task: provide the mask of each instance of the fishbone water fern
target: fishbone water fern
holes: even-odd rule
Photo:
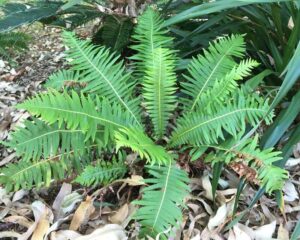
[[[260,184],[265,185],[269,192],[280,189],[287,175],[285,171],[271,164],[278,159],[279,154],[271,149],[262,151],[258,147],[257,138],[244,144],[237,145],[248,126],[256,126],[263,118],[267,124],[272,118],[267,100],[254,91],[249,91],[243,84],[258,62],[245,58],[245,43],[242,34],[223,37],[211,43],[209,48],[192,60],[183,78],[175,72],[178,61],[168,30],[163,27],[163,21],[157,12],[150,8],[138,19],[133,38],[135,55],[131,57],[128,70],[120,57],[106,48],[92,45],[89,40],[78,40],[73,33],[64,32],[65,43],[68,47],[67,56],[71,61],[71,68],[54,74],[46,85],[49,92],[39,94],[17,106],[30,112],[34,117],[11,135],[11,140],[3,144],[15,149],[21,160],[2,169],[1,180],[9,189],[29,188],[49,185],[52,180],[62,179],[68,176],[74,171],[80,174],[74,181],[87,186],[105,185],[118,178],[122,178],[126,172],[126,164],[120,160],[108,156],[115,155],[116,151],[135,152],[139,155],[139,159],[147,162],[148,179],[144,180],[147,186],[142,190],[142,199],[134,202],[140,207],[134,217],[142,224],[142,232],[146,235],[155,236],[160,233],[161,239],[168,239],[167,230],[177,226],[181,220],[181,211],[184,206],[184,200],[189,191],[187,173],[176,165],[179,149],[188,148],[204,152],[209,156],[216,156],[211,160],[214,164],[217,159],[229,163],[237,161],[237,157],[242,155],[245,162],[257,173]],[[95,164],[90,160],[96,156],[100,161]]]

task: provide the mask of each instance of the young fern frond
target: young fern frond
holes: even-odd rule
[[[138,43],[130,47],[138,52],[130,59],[135,60],[136,70],[141,76],[145,76],[145,69],[147,69],[147,64],[155,59],[154,49],[159,48],[166,48],[170,49],[172,45],[172,38],[167,35],[168,29],[163,26],[164,21],[156,11],[149,7],[138,19],[138,24],[132,37]]]
[[[143,225],[142,231],[147,235],[154,237],[158,234],[162,233],[171,227],[178,226],[182,219],[181,209],[184,204],[184,199],[189,191],[188,184],[189,180],[186,172],[178,168],[170,161],[168,165],[164,166],[148,166],[148,172],[152,177],[143,181],[150,186],[148,186],[143,189],[143,196],[141,200],[134,202],[141,207],[137,211],[135,218]],[[162,234],[160,239],[167,239],[168,234]]]
[[[105,97],[112,102],[116,102],[126,109],[130,113],[136,124],[140,125],[140,111],[138,98],[132,100],[132,85],[133,81],[130,81],[130,73],[126,71],[122,61],[118,62],[120,57],[112,53],[106,47],[96,47],[86,40],[78,40],[74,35],[74,33],[66,32],[64,34],[64,41],[70,48],[67,52],[69,58],[71,58],[72,70],[79,71],[84,71],[84,77],[81,79],[88,85],[81,91],[86,92],[94,92],[101,96]]]
[[[162,138],[166,130],[166,127],[171,114],[174,110],[176,106],[176,99],[175,95],[176,89],[175,60],[175,58],[172,51],[164,48],[158,48],[153,50],[154,58],[147,61],[145,63],[147,67],[145,72],[146,74],[142,83],[143,85],[143,96],[145,100],[145,105],[148,112],[151,118],[154,128],[155,135],[159,138]]]
[[[238,85],[237,81],[242,79],[250,74],[252,69],[259,64],[254,60],[249,59],[247,60],[243,60],[236,66],[223,78],[219,80],[216,80],[214,84],[211,88],[206,90],[200,97],[200,99],[197,108],[201,109],[205,109],[209,114],[217,110],[231,94],[237,91]]]
[[[217,154],[207,159],[213,163],[213,164],[219,161],[223,161],[227,164],[229,164],[233,161],[240,162],[246,162],[248,166],[255,170],[258,179],[261,185],[266,187],[267,192],[271,193],[272,191],[277,190],[281,190],[285,181],[288,177],[287,171],[272,164],[277,161],[282,159],[280,151],[276,151],[272,148],[265,149],[263,150],[259,149],[258,136],[256,135],[255,137],[246,141],[236,144],[236,140],[227,141],[222,144],[218,146],[209,145],[199,146],[202,147],[209,147],[218,150]]]
[[[178,119],[177,125],[170,139],[170,145],[175,146],[186,143],[194,145],[216,143],[218,143],[219,138],[224,139],[224,131],[233,136],[236,137],[238,132],[244,132],[247,121],[250,125],[254,126],[268,113],[269,107],[268,103],[263,99],[256,96],[249,97],[245,97],[241,91],[238,92],[231,101],[226,102],[222,107],[220,104],[218,111],[208,115],[207,112],[200,109],[195,112],[189,113]],[[265,119],[268,120],[269,116]]]
[[[73,181],[85,186],[89,186],[106,185],[114,181],[114,180],[122,178],[125,174],[127,170],[127,168],[125,164],[121,161],[119,161],[113,160],[112,162],[104,161],[99,162],[95,166],[91,165],[86,166],[84,170],[84,171]]]
[[[52,88],[58,90],[60,90],[66,87],[73,86],[84,86],[84,82],[83,84],[80,80],[81,77],[79,73],[74,71],[68,70],[61,70],[51,75],[47,81],[44,86],[47,88]]]
[[[15,149],[18,156],[22,156],[22,161],[35,160],[39,160],[42,158],[46,159],[56,155],[59,153],[64,154],[68,154],[71,150],[75,150],[74,154],[83,155],[86,150],[83,144],[85,137],[81,130],[74,129],[72,130],[67,129],[63,126],[59,128],[57,123],[50,125],[38,119],[34,119],[33,121],[28,121],[28,120],[24,122],[24,128],[19,128],[11,134],[12,139],[8,142],[3,144],[13,149]]]
[[[183,89],[182,92],[188,96],[188,99],[182,99],[184,106],[186,110],[194,111],[200,101],[202,94],[206,92],[210,88],[214,85],[215,81],[223,78],[227,74],[231,71],[236,64],[233,57],[238,58],[242,58],[245,53],[245,43],[242,35],[233,35],[230,37],[225,37],[220,39],[209,46],[208,50],[204,50],[204,54],[198,56],[192,60],[188,67],[189,76],[185,76],[188,81],[181,84]]]
[[[111,104],[106,100],[99,100],[99,98],[93,99],[90,96],[86,97],[83,95],[79,96],[74,90],[70,95],[66,92],[62,93],[55,91],[51,91],[45,94],[41,94],[18,105],[18,108],[26,109],[35,116],[40,116],[45,121],[51,124],[57,122],[60,127],[65,122],[68,129],[74,130],[78,129],[84,132],[86,137],[86,140],[90,138],[95,139],[98,127],[99,126],[104,126],[104,136],[106,136],[106,144],[109,139],[113,139],[114,130],[121,128],[135,124],[131,114],[127,112],[124,112],[120,105],[116,104]]]
[[[141,158],[145,158],[149,164],[162,164],[166,165],[171,161],[171,157],[162,146],[156,145],[143,131],[139,129],[131,128],[132,129],[126,128],[128,129],[119,129],[115,134],[116,148],[117,150],[122,147],[127,147],[131,149],[139,154]]]

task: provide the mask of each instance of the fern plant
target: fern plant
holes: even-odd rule
[[[142,199],[134,202],[140,206],[135,217],[142,225],[142,232],[146,235],[154,236],[160,233],[163,240],[173,233],[167,230],[177,226],[181,219],[181,210],[184,205],[184,199],[189,191],[187,173],[176,166],[177,152],[184,147],[190,147],[197,151],[205,152],[209,156],[225,156],[216,158],[227,163],[234,162],[241,151],[247,164],[258,174],[259,182],[265,184],[269,192],[281,188],[287,173],[271,164],[278,159],[279,153],[268,150],[260,151],[256,139],[241,146],[237,144],[248,126],[256,126],[264,117],[266,124],[271,121],[273,115],[268,113],[269,108],[268,101],[243,84],[244,80],[258,64],[255,60],[245,59],[245,43],[242,35],[223,37],[211,43],[209,48],[192,60],[182,81],[178,82],[175,70],[178,63],[176,52],[172,47],[172,38],[168,36],[168,29],[163,27],[164,22],[156,11],[150,8],[138,20],[138,24],[135,29],[133,50],[137,53],[130,58],[133,66],[126,70],[124,62],[107,48],[95,46],[86,40],[79,40],[70,32],[64,32],[65,43],[68,47],[67,56],[71,61],[72,68],[53,75],[47,84],[48,92],[39,94],[19,105],[18,108],[25,109],[34,116],[33,120],[25,123],[25,127],[17,129],[5,145],[15,149],[18,155],[23,157],[20,162],[9,165],[2,169],[1,180],[9,189],[28,188],[35,186],[49,185],[52,179],[61,179],[74,170],[80,173],[75,181],[85,185],[107,184],[117,177],[122,177],[126,171],[125,164],[117,160],[110,163],[103,161],[95,165],[90,163],[89,156],[96,156],[103,159],[107,154],[121,149],[138,153],[140,159],[147,162],[148,178],[144,181],[147,185],[142,191]],[[230,139],[231,144],[226,151],[226,144]],[[86,169],[80,174],[82,168]]]
[[[20,51],[25,50],[29,47],[27,46],[31,38],[30,37],[30,36],[24,33],[20,32],[11,32],[9,33],[0,33],[0,56],[1,56],[9,60],[11,60],[11,56],[14,50],[15,51]]]

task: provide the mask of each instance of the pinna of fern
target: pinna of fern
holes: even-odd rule
[[[254,92],[248,93],[240,82],[250,75],[252,70],[258,63],[252,59],[241,60],[245,54],[245,43],[242,35],[234,35],[214,41],[204,53],[193,59],[188,67],[184,82],[178,87],[175,70],[177,60],[176,53],[172,48],[172,40],[168,35],[168,29],[163,27],[163,21],[157,12],[150,8],[139,18],[134,36],[135,44],[132,48],[137,52],[131,59],[135,70],[134,75],[126,69],[120,57],[106,48],[92,45],[89,41],[77,39],[73,33],[64,32],[65,43],[69,46],[67,57],[72,60],[70,70],[54,75],[48,84],[53,87],[46,93],[42,93],[17,106],[26,110],[47,125],[34,133],[42,139],[46,136],[50,137],[52,132],[64,129],[82,137],[81,141],[86,145],[95,144],[105,151],[110,146],[114,145],[116,150],[122,148],[135,152],[150,165],[148,169],[150,177],[144,181],[148,184],[142,192],[142,200],[135,202],[140,206],[135,218],[141,222],[143,231],[147,235],[155,236],[173,226],[177,226],[188,190],[188,175],[175,165],[176,150],[183,146],[198,147],[208,145],[221,145],[229,136],[235,141],[239,140],[238,136],[246,132],[246,126],[256,126],[263,117],[267,123],[271,121],[272,113],[268,114],[269,108],[268,101]],[[24,163],[30,158],[51,157],[54,153],[76,151],[76,144],[67,144],[63,139],[64,133],[56,134],[54,143],[45,139],[46,146],[39,145],[31,147],[19,145],[23,138],[28,137],[28,129],[33,127],[28,123],[24,129],[20,129],[13,134],[9,145],[26,158],[19,163]],[[280,171],[272,165],[274,157],[270,152],[258,150],[256,141],[252,148],[244,147],[248,151],[261,156],[262,165],[250,159],[247,163],[258,173],[263,184],[267,185],[268,191],[280,189],[286,176],[282,171],[274,184],[267,174]],[[113,179],[109,172],[116,164],[105,164],[95,165],[80,164],[86,169],[76,180],[85,185],[107,183]],[[11,165],[3,170],[3,182],[14,182],[17,187],[29,172]],[[169,122],[178,104],[180,109],[178,118],[171,129]],[[65,84],[72,77],[82,88],[64,88]],[[47,178],[39,178],[38,187],[47,181],[49,177],[43,169],[36,169],[42,175],[46,174]],[[135,96],[135,89],[141,85],[141,95]],[[144,130],[149,118],[151,131]],[[141,118],[143,109],[146,113],[147,119]],[[31,155],[26,152],[31,149],[35,154]],[[166,141],[164,145],[159,145],[162,140]],[[182,97],[176,97],[180,90]],[[163,234],[163,238],[167,239],[168,234]],[[82,156],[71,155],[78,159]],[[15,178],[16,174],[21,177]]]

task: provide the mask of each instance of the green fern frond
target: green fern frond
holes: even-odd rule
[[[150,6],[138,19],[138,24],[135,29],[135,32],[132,37],[138,43],[130,47],[138,52],[130,59],[137,61],[135,63],[137,72],[143,76],[147,67],[147,63],[152,60],[154,60],[156,56],[154,54],[154,49],[159,48],[166,48],[170,49],[172,45],[172,38],[166,35],[169,33],[167,28],[163,27],[163,20],[160,16],[158,12],[154,10]]]
[[[156,57],[148,62],[146,60],[146,75],[142,83],[143,85],[143,96],[145,100],[145,104],[151,118],[154,126],[155,134],[160,139],[165,133],[167,124],[171,114],[174,110],[176,106],[176,100],[175,96],[176,88],[175,62],[175,58],[173,54],[170,50],[162,48],[154,49],[153,54]]]
[[[140,111],[138,98],[132,100],[132,85],[133,81],[130,81],[130,73],[126,71],[122,61],[118,62],[120,57],[109,51],[109,49],[102,47],[96,47],[86,40],[78,40],[73,33],[68,32],[64,32],[64,40],[66,45],[70,48],[67,52],[68,57],[71,58],[72,70],[79,71],[84,71],[84,76],[82,79],[87,85],[81,92],[94,92],[101,96],[105,97],[112,102],[117,102],[127,110],[138,125],[140,125]]]
[[[258,179],[260,180],[261,185],[266,187],[267,192],[271,192],[275,190],[281,190],[285,181],[288,177],[288,172],[283,169],[273,165],[277,161],[282,160],[281,153],[282,152],[276,151],[272,148],[261,150],[258,143],[258,136],[255,137],[243,142],[236,144],[237,141],[234,139],[229,140],[218,146],[209,145],[199,146],[202,147],[209,147],[218,150],[218,152],[215,156],[211,156],[209,161],[210,161],[214,164],[219,161],[223,161],[228,164],[233,161],[240,160],[245,161],[248,165],[250,167],[256,171]]]
[[[64,154],[68,154],[72,149],[76,150],[74,154],[78,154],[82,155],[85,151],[84,144],[85,137],[81,130],[69,130],[63,127],[59,128],[57,123],[50,125],[38,119],[34,119],[33,121],[25,121],[24,124],[25,126],[16,130],[16,131],[11,134],[11,140],[4,144],[9,147],[16,150],[17,155],[22,157],[23,161],[44,159],[57,155],[59,153]]]
[[[219,80],[216,80],[214,84],[211,88],[206,90],[200,97],[199,101],[197,104],[197,108],[201,109],[205,109],[208,113],[212,113],[214,111],[219,108],[219,106],[223,104],[230,95],[232,93],[237,90],[238,86],[237,81],[242,79],[250,75],[251,71],[254,67],[258,66],[258,63],[254,60],[249,59],[242,61],[236,66],[223,78]]]
[[[181,222],[182,218],[181,208],[184,203],[184,199],[189,191],[188,184],[189,180],[186,172],[178,168],[170,161],[169,165],[165,166],[148,166],[149,174],[154,177],[144,180],[145,183],[150,185],[143,189],[143,196],[141,200],[134,202],[141,207],[137,211],[135,218],[143,225],[143,232],[148,235],[155,237],[157,234],[162,233],[171,227],[176,226]],[[161,239],[168,239],[164,233]]]
[[[90,165],[85,168],[84,170],[74,181],[80,184],[85,186],[89,186],[106,185],[117,179],[118,179],[122,178],[125,174],[127,170],[127,169],[126,165],[121,161],[117,161],[115,160],[111,162],[103,161],[94,166]]]
[[[215,81],[221,79],[233,69],[236,64],[233,58],[242,58],[245,53],[245,43],[242,35],[233,35],[230,37],[226,37],[219,39],[209,46],[208,50],[204,50],[204,54],[198,56],[192,60],[188,67],[189,76],[185,76],[188,81],[182,83],[183,90],[181,91],[188,96],[188,99],[183,99],[185,109],[193,111],[196,107],[199,102],[202,95],[204,93],[210,88],[214,85]]]
[[[115,134],[116,148],[117,150],[122,147],[126,147],[130,148],[135,152],[139,154],[141,158],[145,158],[150,164],[167,164],[171,161],[171,157],[162,146],[155,144],[142,130],[134,128],[120,129]]]
[[[258,96],[246,97],[243,95],[242,91],[238,91],[235,97],[222,105],[220,105],[218,111],[208,115],[207,112],[199,110],[196,112],[189,113],[178,119],[177,126],[172,135],[170,141],[170,145],[173,146],[188,143],[195,145],[203,144],[218,143],[218,138],[224,139],[224,131],[235,137],[238,132],[244,132],[246,124],[247,123],[254,126],[268,113],[269,107],[268,103],[261,98],[256,97]],[[266,118],[267,122],[270,117]]]
[[[30,189],[34,187],[39,188],[43,186],[49,186],[53,179],[60,180],[65,178],[65,173],[73,170],[75,165],[74,161],[79,161],[79,158],[74,158],[73,161],[69,159],[62,154],[44,160],[36,161],[20,161],[14,164],[10,164],[3,168],[1,168],[0,183],[5,184],[6,189],[9,191],[16,191],[20,189]]]
[[[47,81],[44,86],[47,88],[52,88],[58,90],[62,89],[69,86],[81,86],[82,84],[80,81],[80,74],[77,72],[72,71],[68,70],[61,70],[51,75]]]
[[[79,129],[85,133],[86,140],[90,138],[95,139],[98,127],[99,126],[104,126],[104,136],[106,136],[106,143],[109,139],[113,139],[114,131],[119,128],[126,128],[126,126],[134,125],[134,121],[129,113],[122,110],[121,106],[115,103],[111,104],[106,100],[99,100],[99,98],[93,99],[90,96],[86,97],[83,95],[79,96],[76,92],[72,91],[70,95],[66,92],[62,93],[53,90],[45,94],[41,94],[18,105],[18,108],[25,109],[35,116],[40,116],[45,121],[51,124],[58,122],[60,128],[65,122],[67,128],[73,130]]]

